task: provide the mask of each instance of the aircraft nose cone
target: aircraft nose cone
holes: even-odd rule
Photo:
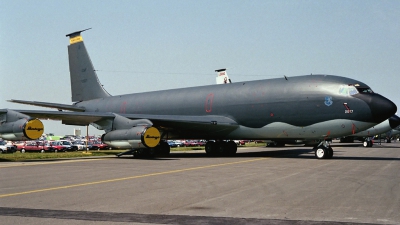
[[[393,116],[389,118],[389,123],[391,128],[393,129],[400,125],[400,118],[398,116],[394,115]]]
[[[368,95],[370,99],[365,99],[369,106],[371,110],[373,118],[375,122],[379,123],[387,119],[395,114],[397,110],[397,107],[393,102],[386,98],[378,94],[371,94],[373,95]]]

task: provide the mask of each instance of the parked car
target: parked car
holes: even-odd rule
[[[50,147],[50,145],[46,145],[46,143],[45,142],[41,142],[31,141],[32,142],[27,142],[23,145],[21,145],[19,146],[20,150],[21,153],[30,152],[40,152],[42,153],[47,152],[52,150]]]
[[[86,146],[87,146],[85,142],[83,141],[76,141],[72,142],[72,150],[77,151],[79,151],[86,150]],[[89,149],[89,146],[88,147]]]
[[[1,142],[0,140],[0,154],[3,153],[12,153],[16,152],[16,147],[14,145],[10,144],[9,145],[6,141],[2,140]]]
[[[52,141],[47,143],[49,144],[49,145],[51,149],[51,151],[55,152],[62,151],[67,151],[65,150],[66,148],[59,142],[61,141]]]
[[[245,145],[246,142],[243,140],[234,140],[234,142],[238,145]]]
[[[171,148],[179,146],[174,142],[176,141],[168,140],[167,142],[168,144]]]
[[[174,141],[178,148],[179,147],[184,147],[185,145],[182,141],[178,140],[176,140]]]
[[[64,151],[71,151],[73,150],[72,145],[73,144],[69,141],[65,140],[61,140],[60,139],[59,144],[65,148]]]
[[[200,146],[198,142],[199,141],[193,140],[189,140],[191,141],[186,141],[185,144],[186,147],[193,147]]]
[[[198,143],[198,146],[205,146],[207,142],[204,140],[200,140],[196,143]]]
[[[92,143],[92,149],[99,150],[106,150],[111,149],[108,145],[100,141],[96,141]]]

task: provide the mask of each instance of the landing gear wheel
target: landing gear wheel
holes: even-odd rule
[[[233,141],[228,141],[227,144],[226,154],[229,156],[232,156],[236,154],[237,150],[237,146],[235,142]]]
[[[208,141],[205,146],[205,150],[208,156],[209,155],[213,155],[215,154],[216,144],[214,141]]]
[[[366,147],[372,147],[373,146],[373,142],[370,140],[366,140],[363,142],[363,146]]]
[[[331,159],[333,156],[333,149],[330,147],[328,147],[328,152],[327,159]]]
[[[318,147],[315,151],[315,156],[319,159],[324,159],[327,154],[327,149],[326,149],[323,147]]]
[[[317,147],[315,151],[315,155],[317,159],[331,159],[333,156],[333,149],[330,147],[320,146],[318,147]]]
[[[216,153],[218,156],[222,156],[227,153],[228,145],[228,143],[224,141],[220,141],[222,142],[217,142],[216,145]]]
[[[159,146],[155,147],[156,149],[157,155],[164,156],[168,156],[170,153],[170,146],[167,142],[163,141],[161,142],[160,142]]]

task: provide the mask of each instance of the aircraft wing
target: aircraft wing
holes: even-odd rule
[[[111,113],[89,112],[77,112],[55,111],[33,110],[14,110],[16,111],[30,116],[36,118],[42,119],[59,120],[63,121],[64,124],[73,125],[87,125],[91,123],[94,123],[103,119],[111,119],[115,116]],[[71,121],[71,123],[68,122]]]
[[[10,102],[22,104],[38,106],[43,107],[54,108],[60,110],[66,110],[82,112],[86,110],[85,109],[71,105],[55,103],[43,102],[34,101],[16,100],[12,99],[7,101]]]
[[[222,116],[213,116],[211,115],[203,116],[169,115],[138,114],[117,114],[130,119],[149,119],[155,126],[162,127],[165,129],[180,129],[187,130],[188,125],[190,124],[190,130],[206,131],[217,126],[224,130],[228,129],[231,130],[238,128],[238,123],[230,118]],[[76,112],[54,111],[30,110],[14,110],[16,111],[30,116],[34,118],[56,120],[61,120],[63,124],[72,125],[78,125],[85,126],[90,124],[107,120],[111,120],[115,118],[115,114],[106,112]]]

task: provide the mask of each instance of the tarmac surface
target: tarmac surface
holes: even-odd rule
[[[316,160],[311,147],[293,146],[278,148],[251,148],[241,147],[235,157],[208,157],[204,151],[193,151],[189,153],[172,152],[169,158],[147,159],[134,159],[128,156],[69,160],[26,162],[0,162],[0,224],[250,224],[400,224],[400,142],[376,144],[371,148],[362,148],[361,143],[347,144],[333,143],[335,153],[332,160]]]

